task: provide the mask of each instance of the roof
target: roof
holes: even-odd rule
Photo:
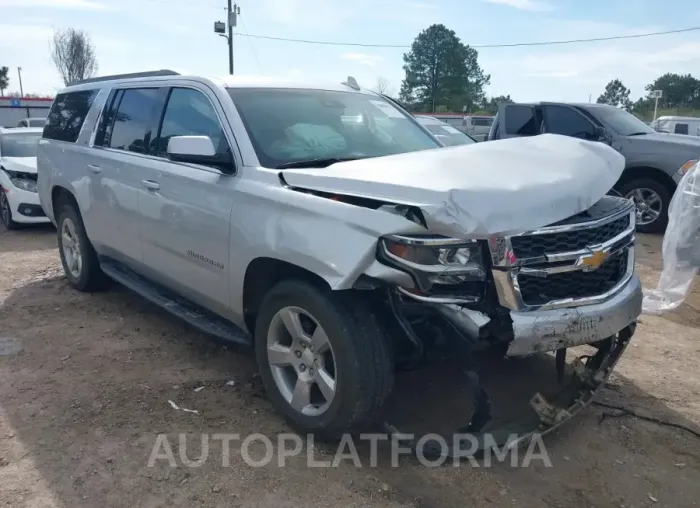
[[[76,83],[63,89],[59,93],[76,90],[88,90],[120,83],[126,83],[141,82],[145,83],[157,81],[192,80],[229,88],[289,88],[353,92],[371,95],[378,95],[371,91],[363,89],[358,90],[341,82],[346,81],[342,76],[336,81],[320,81],[279,77],[249,76],[217,76],[183,75],[169,71],[158,71],[99,77]]]
[[[0,134],[5,135],[19,134],[36,133],[40,134],[43,133],[43,127],[25,127],[3,128],[0,127]]]

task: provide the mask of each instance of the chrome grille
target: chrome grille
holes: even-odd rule
[[[518,279],[519,287],[525,305],[534,306],[544,305],[551,301],[572,298],[578,299],[595,296],[609,291],[614,288],[616,284],[620,282],[626,274],[628,258],[627,252],[621,252],[610,258],[598,269],[592,272],[576,271],[550,274],[546,279],[520,273]]]
[[[524,234],[510,237],[494,237],[489,240],[493,268],[492,272],[501,304],[513,310],[521,311],[579,306],[601,302],[617,293],[631,279],[634,269],[634,244],[635,212],[632,203],[624,199],[606,196],[589,210],[590,214],[585,217],[577,216],[561,223]]]
[[[573,251],[579,250],[602,243],[618,235],[627,229],[630,224],[630,216],[625,216],[595,228],[548,234],[512,237],[512,247],[516,258],[535,258],[550,253]]]

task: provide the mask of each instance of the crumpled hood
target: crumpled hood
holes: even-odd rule
[[[563,136],[547,134],[528,138],[518,138],[337,163],[326,168],[283,170],[282,177],[290,186],[312,190],[370,198],[378,200],[417,206],[423,211],[429,229],[435,233],[460,238],[486,238],[492,235],[503,235],[520,233],[554,223],[588,209],[613,187],[624,170],[624,157],[607,145]]]
[[[7,170],[35,174],[37,173],[37,157],[2,157],[0,160],[0,165]]]

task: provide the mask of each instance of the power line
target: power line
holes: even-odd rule
[[[262,75],[263,73],[258,56],[257,52],[250,37],[248,37],[248,41],[254,57],[257,64],[258,70]],[[244,32],[242,35],[239,31],[239,34],[240,35],[248,36],[248,32],[243,18],[241,18],[241,26]]]
[[[470,45],[470,47],[479,49],[488,48],[499,48],[560,45],[593,42],[641,38],[681,33],[700,30],[700,26],[687,28],[639,34],[592,38],[533,42],[529,42],[505,44],[492,44]],[[275,37],[256,34],[245,33],[240,35],[245,37],[288,42],[335,46],[346,46],[376,48],[410,48],[410,45],[400,44],[381,44],[327,41],[302,39]]]

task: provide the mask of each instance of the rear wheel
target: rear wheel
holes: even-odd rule
[[[375,419],[389,393],[393,379],[393,364],[387,341],[372,314],[354,293],[325,291],[302,281],[291,280],[281,282],[266,295],[257,317],[255,329],[255,350],[262,380],[269,398],[275,408],[286,417],[292,426],[304,432],[316,432],[326,437],[333,437],[362,427]]]
[[[667,188],[662,184],[656,180],[644,178],[627,182],[619,187],[620,194],[626,198],[634,201],[636,208],[636,221],[637,231],[644,233],[659,233],[664,231],[668,222],[668,208],[670,204],[671,196]]]
[[[65,204],[60,207],[57,222],[58,245],[60,257],[66,277],[75,288],[81,291],[92,291],[103,288],[109,281],[100,268],[97,256],[85,232],[84,226],[80,215],[73,204]]]

